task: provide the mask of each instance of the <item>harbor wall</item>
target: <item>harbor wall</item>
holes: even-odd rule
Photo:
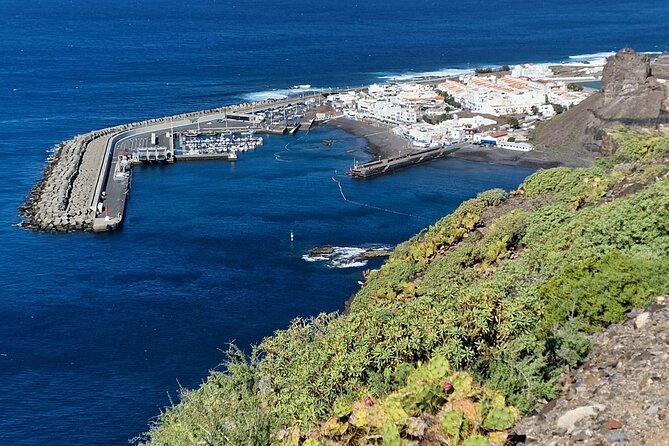
[[[111,127],[82,134],[60,143],[55,152],[47,161],[42,177],[28,195],[24,203],[19,209],[24,218],[21,224],[25,228],[58,232],[81,231],[89,231],[93,230],[94,207],[103,185],[107,178],[109,164],[111,160],[114,144],[125,137],[149,131],[153,128],[161,129],[170,124],[183,124],[188,120],[212,113],[223,111],[223,109],[213,109],[154,119]]]

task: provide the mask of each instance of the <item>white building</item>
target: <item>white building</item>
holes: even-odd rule
[[[547,104],[546,105],[542,105],[537,108],[539,112],[543,117],[548,119],[554,117],[556,114],[555,110],[553,106],[554,105]]]
[[[409,83],[407,84],[401,84],[397,96],[401,102],[412,102],[416,103],[438,101],[442,98],[435,92],[434,88],[428,85],[413,83]]]
[[[459,118],[455,115],[454,119],[444,121],[436,125],[424,123],[408,124],[400,125],[394,129],[395,133],[410,141],[417,147],[425,147],[437,145],[437,144],[446,145],[456,142],[471,140],[481,127],[486,126],[495,125],[496,121],[480,116],[475,116],[471,118]]]
[[[357,101],[358,95],[352,91],[348,91],[350,92],[345,92],[333,94],[328,95],[327,100],[332,103],[332,105],[338,108],[344,108],[353,107]]]
[[[527,81],[520,81],[513,79],[490,77],[472,77],[467,84],[467,94],[464,99],[464,105],[472,111],[489,114],[496,116],[515,114],[526,114],[531,113],[533,107],[542,105],[547,101],[543,85]]]
[[[368,94],[373,97],[377,97],[382,96],[385,92],[385,88],[382,86],[378,84],[373,84],[368,87]]]
[[[589,92],[573,92],[568,90],[566,82],[554,78],[548,79],[552,73],[548,65],[538,65],[517,65],[512,71],[512,76],[476,76],[470,75],[462,76],[460,81],[448,80],[439,84],[437,88],[449,94],[466,108],[471,111],[498,116],[514,114],[532,114],[536,107],[540,107],[552,102],[568,108],[589,96]],[[543,114],[548,117],[555,114],[548,109],[544,109]]]
[[[518,78],[524,77],[528,78],[537,79],[544,79],[552,77],[554,74],[547,64],[523,64],[513,66],[511,72],[511,77]]]
[[[465,84],[458,82],[450,80],[446,80],[439,84],[437,87],[438,90],[445,92],[449,94],[458,102],[462,103],[464,99],[467,94],[467,88]]]
[[[534,150],[534,148],[531,144],[524,142],[511,142],[507,141],[501,141],[497,143],[497,146],[504,149],[520,151],[527,152]]]
[[[390,102],[378,101],[373,103],[369,116],[376,119],[392,123],[413,123],[417,122],[417,113],[415,108],[396,103]]]
[[[548,92],[547,97],[548,102],[551,103],[560,105],[565,108],[569,108],[581,102],[591,94],[587,92],[576,92],[565,90],[554,90]]]

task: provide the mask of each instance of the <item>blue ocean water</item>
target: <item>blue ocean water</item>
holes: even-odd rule
[[[355,291],[362,268],[339,269],[301,259],[315,245],[358,246],[369,243],[394,244],[407,238],[479,191],[494,187],[513,188],[531,171],[527,169],[445,160],[369,181],[355,182],[341,173],[356,159],[366,158],[365,142],[335,129],[321,128],[294,138],[269,138],[259,151],[243,154],[237,164],[211,162],[136,169],[124,229],[106,235],[33,233],[16,228],[18,207],[39,177],[50,146],[77,133],[130,121],[238,102],[305,83],[318,87],[360,85],[398,75],[495,64],[558,60],[630,46],[642,51],[665,51],[669,46],[666,30],[669,14],[665,1],[566,0],[561,2],[411,1],[330,1],[102,0],[37,1],[1,0],[0,11],[0,244],[0,445],[121,445],[142,431],[180,386],[195,387],[222,359],[228,341],[245,347],[286,326],[292,318],[342,309],[344,301]],[[343,201],[336,180],[340,181],[346,197],[367,207]],[[336,139],[333,147],[324,147],[322,139]]]

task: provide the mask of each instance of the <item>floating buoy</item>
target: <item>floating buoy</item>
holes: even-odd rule
[[[293,242],[294,240],[294,234],[292,230],[290,232],[290,241]]]

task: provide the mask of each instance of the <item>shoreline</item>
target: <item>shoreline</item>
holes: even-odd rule
[[[338,128],[356,137],[363,138],[367,141],[367,152],[375,157],[388,158],[411,153],[415,150],[410,148],[408,142],[402,138],[394,134],[389,126],[380,123],[342,118],[336,118],[325,123],[323,126]]]
[[[526,152],[497,148],[486,148],[472,145],[468,147],[461,148],[445,157],[475,162],[541,169],[545,169],[562,166],[567,167],[585,167],[590,165],[593,160],[579,159],[560,159],[549,153],[537,150]],[[392,133],[391,128],[385,124],[344,118],[337,118],[324,124],[326,126],[338,128],[357,137],[367,139],[367,152],[375,157],[388,158],[415,152],[409,145],[408,141]]]
[[[476,162],[523,167],[538,169],[547,169],[555,167],[586,167],[590,165],[591,161],[580,159],[572,159],[566,160],[560,159],[549,153],[536,150],[529,152],[522,152],[513,150],[498,148],[483,148],[479,146],[473,146],[460,149],[446,156],[446,158],[453,158]]]

